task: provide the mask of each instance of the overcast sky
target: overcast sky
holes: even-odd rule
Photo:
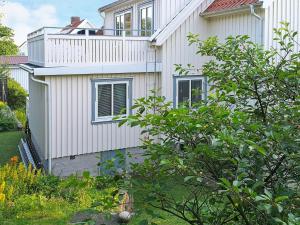
[[[109,3],[116,1],[117,0],[6,0],[5,4],[1,6],[1,13],[5,15],[1,20],[2,23],[14,29],[15,31],[15,42],[19,45],[25,41],[27,34],[43,26],[57,26],[61,27],[69,24],[71,16],[79,16],[82,18],[86,18],[90,21],[97,27],[101,27],[102,22],[98,12],[98,8]]]

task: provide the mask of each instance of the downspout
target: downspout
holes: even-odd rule
[[[261,22],[259,22],[260,24],[260,28],[259,26],[260,34],[260,42],[262,46],[263,44],[263,18],[257,14],[256,15],[254,5],[250,5],[250,9],[251,15],[252,15]]]
[[[47,90],[47,104],[46,102],[47,108],[45,113],[46,121],[47,121],[46,126],[45,137],[47,145],[46,146],[48,154],[48,173],[51,174],[52,172],[52,151],[50,138],[51,134],[51,128],[50,130],[51,122],[51,106],[50,102],[51,98],[50,89],[50,83],[37,79],[34,78],[32,74],[31,76],[31,80],[35,82],[43,85],[46,86]]]

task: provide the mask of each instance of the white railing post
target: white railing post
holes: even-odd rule
[[[126,58],[127,53],[126,42],[126,31],[124,30],[122,31],[122,35],[123,39],[122,37],[123,49],[123,56],[122,59],[123,57],[123,61],[124,63],[127,59]]]
[[[44,61],[44,67],[46,67],[48,63],[48,38],[47,31],[46,29],[48,28],[44,28],[44,56],[42,57]]]
[[[90,51],[90,47],[89,34],[89,30],[87,29],[85,29],[85,34],[86,40],[85,38],[86,42],[86,48],[85,61],[86,59],[85,63],[92,63],[90,62],[92,58],[93,57],[90,57],[92,53]],[[82,63],[84,63],[84,60],[82,60]]]

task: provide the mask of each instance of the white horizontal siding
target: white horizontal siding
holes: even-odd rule
[[[127,148],[140,146],[140,129],[123,126],[119,128],[117,123],[106,123],[92,124],[92,86],[91,79],[100,78],[116,78],[133,77],[133,97],[134,99],[146,96],[150,94],[150,90],[160,87],[160,75],[150,74],[121,74],[119,75],[94,75],[56,76],[46,77],[46,80],[50,82],[52,97],[52,123],[51,127],[52,133],[52,146],[53,158],[57,158],[74,155],[79,155],[89,153],[94,153],[103,151]]]
[[[290,28],[291,30],[300,32],[300,1],[298,0],[269,0],[269,2],[266,6],[265,12],[266,14],[265,19],[266,17],[265,24],[265,46],[268,48],[272,46],[274,47],[278,47],[278,45],[273,41],[274,35],[273,28],[278,28],[281,26],[280,22],[289,22],[290,24]],[[299,52],[300,48],[299,44],[295,46],[295,50]],[[298,34],[297,38],[297,42],[300,43],[300,35]]]
[[[25,71],[18,67],[12,67],[10,70],[10,74],[11,78],[14,78],[12,79],[16,80],[28,93],[29,89],[28,76],[28,72]]]

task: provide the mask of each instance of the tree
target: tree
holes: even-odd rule
[[[206,100],[191,108],[185,107],[171,108],[171,103],[165,102],[165,98],[155,95],[137,100],[134,108],[138,112],[124,119],[119,125],[126,123],[132,126],[140,126],[143,130],[145,154],[146,158],[144,163],[133,167],[134,176],[133,181],[135,191],[144,193],[144,202],[181,219],[189,224],[247,224],[299,224],[300,192],[300,121],[300,53],[294,53],[296,32],[290,32],[287,24],[283,24],[282,28],[274,30],[280,49],[263,50],[263,47],[251,42],[247,36],[228,37],[225,43],[220,43],[215,36],[201,42],[197,35],[189,35],[189,42],[198,46],[197,54],[204,56],[211,56],[213,59],[204,65],[203,70],[209,81],[212,93]],[[184,76],[188,72],[179,65],[177,70]],[[134,178],[138,178],[136,183]]]
[[[0,100],[5,102],[7,99],[7,79],[9,75],[9,70],[7,66],[8,65],[2,64],[0,64]]]
[[[0,25],[0,55],[16,55],[18,52],[18,46],[14,43],[13,39],[14,33],[12,29],[1,24]]]

